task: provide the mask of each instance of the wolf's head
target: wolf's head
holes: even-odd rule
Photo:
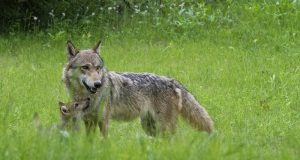
[[[61,127],[63,128],[68,126],[76,129],[77,131],[79,128],[79,122],[78,120],[82,118],[87,110],[89,109],[90,105],[90,98],[85,98],[87,99],[78,100],[68,103],[59,102],[59,109],[61,116]]]
[[[69,118],[74,116],[78,113],[85,112],[89,107],[90,98],[88,98],[83,100],[77,101],[75,101],[68,103],[59,102],[59,106],[61,114],[64,118]]]
[[[106,72],[103,61],[100,55],[100,47],[101,41],[98,42],[92,49],[80,50],[76,49],[72,42],[68,40],[67,45],[68,64],[67,66],[64,70],[64,79],[67,79],[70,86],[77,89],[80,88],[84,88],[88,91],[93,94],[97,92],[97,88],[98,90],[103,85],[104,77]]]

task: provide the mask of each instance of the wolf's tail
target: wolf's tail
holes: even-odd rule
[[[177,88],[176,91],[179,100],[178,104],[180,112],[183,118],[195,128],[201,131],[203,131],[203,130],[209,133],[211,133],[213,130],[213,122],[206,110],[199,104],[192,94],[191,95],[188,91]]]

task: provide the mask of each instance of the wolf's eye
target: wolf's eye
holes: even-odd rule
[[[100,66],[96,66],[96,70],[100,70],[102,68]]]
[[[85,65],[86,66],[81,66],[82,69],[87,70],[89,69],[89,66]]]

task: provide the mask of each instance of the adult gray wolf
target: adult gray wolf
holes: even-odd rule
[[[130,72],[121,73],[110,71],[105,67],[104,62],[101,56],[100,47],[101,41],[98,42],[95,47],[91,49],[79,50],[75,47],[71,41],[67,41],[67,51],[68,61],[63,70],[63,74],[62,78],[70,95],[74,100],[77,97],[83,98],[90,97],[90,106],[82,118],[84,122],[88,133],[94,130],[98,124],[102,134],[106,137],[108,131],[109,119],[128,121],[140,117],[142,127],[147,134],[154,136],[158,133],[165,133],[167,132],[174,133],[176,128],[177,115],[180,114],[187,122],[200,131],[205,131],[209,133],[213,132],[213,122],[206,110],[202,107],[188,90],[176,80],[163,76],[156,75],[151,73],[128,73]]]

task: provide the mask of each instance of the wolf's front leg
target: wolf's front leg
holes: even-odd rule
[[[111,103],[107,102],[104,107],[104,109],[101,120],[98,123],[100,130],[100,131],[105,138],[107,137],[108,133],[109,120],[110,114],[110,108],[111,110],[110,104]]]
[[[97,125],[97,117],[92,117],[94,118],[84,119],[84,122],[86,130],[87,135],[91,135],[89,134],[94,133]]]

